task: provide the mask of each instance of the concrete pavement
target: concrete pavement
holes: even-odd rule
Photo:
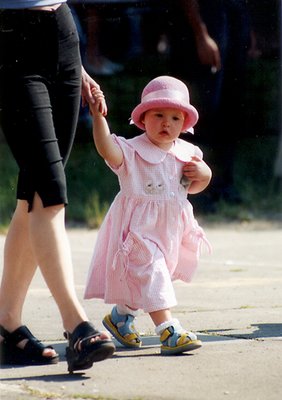
[[[248,225],[238,224],[205,228],[213,247],[213,255],[203,254],[197,274],[191,284],[175,282],[178,304],[173,313],[187,329],[195,331],[203,342],[202,349],[176,357],[163,357],[159,355],[159,342],[150,319],[145,313],[139,316],[136,325],[144,336],[144,346],[139,350],[125,350],[120,347],[112,358],[96,364],[89,370],[69,376],[64,356],[65,342],[58,310],[39,272],[35,277],[25,304],[24,321],[35,335],[47,343],[51,343],[61,355],[61,361],[58,365],[48,366],[4,368],[0,369],[0,400],[31,399],[169,400],[281,400],[282,394],[282,227],[255,223]],[[83,229],[68,229],[74,259],[76,288],[90,318],[99,329],[103,329],[101,321],[104,315],[110,311],[111,307],[98,300],[86,301],[82,299],[85,280],[97,232]],[[0,236],[1,270],[4,236]]]

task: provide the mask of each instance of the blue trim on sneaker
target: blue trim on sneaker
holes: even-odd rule
[[[130,348],[139,348],[142,344],[139,332],[135,329],[133,321],[135,320],[134,316],[129,314],[123,315],[119,314],[117,311],[116,305],[112,310],[111,314],[105,316],[102,322],[105,327],[109,330],[116,340],[124,346]]]

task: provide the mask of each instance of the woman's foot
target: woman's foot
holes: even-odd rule
[[[22,326],[10,333],[4,327],[0,325],[0,365],[35,365],[54,364],[59,362],[59,356],[51,346],[45,346],[37,339],[33,335],[26,326]]]
[[[68,371],[71,373],[77,370],[82,370],[91,368],[94,362],[101,361],[112,356],[115,350],[115,345],[106,333],[97,331],[93,325],[90,322],[86,321],[79,324],[72,333],[66,332],[64,334],[69,343],[68,347],[66,349],[66,355],[68,366]]]

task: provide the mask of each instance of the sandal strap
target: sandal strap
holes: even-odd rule
[[[140,335],[138,331],[136,329],[134,325],[135,316],[131,314],[119,314],[116,306],[112,309],[111,316],[111,321],[112,323],[116,328],[120,335],[127,338],[127,340],[131,341],[132,340],[136,340],[140,341]]]
[[[10,333],[4,327],[0,325],[0,335],[10,344],[15,346],[20,342],[23,340],[30,340],[37,341],[40,343],[33,335],[30,331],[26,326],[22,326],[18,328],[14,331]]]
[[[124,337],[127,341],[131,342],[136,341],[136,342],[140,342],[140,337],[135,333],[127,333],[129,334],[125,334]]]
[[[163,331],[160,337],[160,339],[163,344],[171,347],[180,346],[188,342],[188,341],[192,341],[197,340],[197,336],[193,333],[185,330],[178,330],[174,328],[176,327],[170,326]]]
[[[6,340],[9,338],[10,334],[1,324],[0,326],[0,335]]]
[[[25,340],[34,341],[34,340],[39,342],[30,331],[26,326],[22,326],[17,329],[9,334],[9,338],[8,339],[10,344],[16,345],[23,340]]]
[[[101,361],[111,356],[115,350],[115,347],[113,343],[110,339],[102,339],[92,342],[91,339],[102,335],[89,321],[84,321],[77,326],[72,333],[66,332],[64,334],[65,338],[68,340],[69,344],[66,349],[66,357],[68,365],[68,371],[71,373],[76,370],[82,370],[90,368],[94,362]]]
[[[69,346],[76,350],[76,344],[80,342],[81,349],[80,351],[85,348],[91,344],[91,339],[101,335],[101,331],[100,333],[89,321],[84,321],[77,326],[72,333],[67,332],[63,332],[65,337],[69,342]]]
[[[28,353],[32,353],[36,355],[42,355],[43,350],[47,348],[53,349],[53,347],[51,346],[47,346],[43,345],[43,343],[36,338],[27,327],[28,326],[22,326],[17,329],[11,333],[8,334],[10,335],[6,338],[7,342],[11,345],[16,346],[23,340],[27,340],[27,342],[24,347],[23,350]]]
[[[160,341],[163,343],[167,341],[168,339],[174,335],[174,329],[171,325],[170,327],[166,328],[162,333],[160,337]]]
[[[0,325],[0,333],[4,338],[4,342],[3,348],[4,354],[2,358],[3,364],[35,365],[40,364],[53,364],[58,362],[59,358],[58,353],[51,357],[43,356],[44,349],[49,348],[53,350],[53,346],[44,346],[30,331],[26,326],[21,326],[13,332],[9,332]],[[23,340],[27,341],[23,348],[18,347],[18,345]]]

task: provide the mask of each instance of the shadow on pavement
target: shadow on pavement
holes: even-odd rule
[[[223,329],[209,330],[205,331],[205,333],[214,335],[210,337],[214,337],[216,341],[219,337],[222,341],[222,338],[237,339],[249,339],[272,338],[282,338],[282,323],[268,323],[264,324],[251,324],[249,329],[253,330],[249,333],[240,333],[239,330],[234,329]],[[200,339],[205,341],[202,338]]]

